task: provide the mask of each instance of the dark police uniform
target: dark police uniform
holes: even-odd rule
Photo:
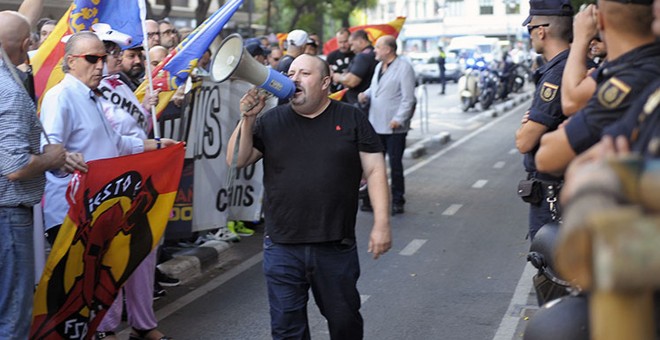
[[[560,86],[563,72],[569,53],[568,49],[563,51],[537,69],[534,76],[536,87],[529,115],[529,120],[547,126],[549,132],[554,131],[566,118],[563,114],[561,106]],[[534,149],[524,155],[523,165],[528,174],[528,178],[540,183],[541,198],[539,203],[530,203],[529,224],[529,235],[532,240],[537,231],[544,225],[554,220],[558,214],[558,205],[552,204],[548,201],[555,200],[558,196],[562,178],[543,173],[537,171],[534,159],[539,147],[538,143]],[[574,12],[569,0],[530,0],[530,10],[528,18],[523,22],[523,26],[527,26],[534,16],[573,16]]]
[[[600,140],[603,129],[621,118],[630,107],[632,103],[644,90],[650,83],[660,77],[660,43],[654,43],[639,47],[627,53],[612,61],[605,62],[597,71],[596,79],[598,84],[595,95],[589,101],[586,107],[581,110],[566,124],[565,131],[570,145],[576,154],[582,153]]]
[[[615,137],[621,135],[626,137],[630,143],[631,150],[650,158],[660,158],[660,78],[651,84],[633,103],[630,108],[621,119],[604,129],[603,135],[607,135]]]
[[[563,72],[568,56],[569,50],[565,50],[546,63],[535,72],[536,89],[529,112],[529,120],[543,125],[548,128],[548,132],[553,131],[567,118],[562,114],[561,104],[560,85]],[[525,154],[523,163],[529,179],[534,179],[540,182],[543,193],[543,199],[538,204],[530,203],[529,226],[529,235],[532,239],[540,227],[553,220],[552,213],[548,200],[559,194],[558,190],[563,178],[538,172],[535,163],[535,157],[539,144],[533,150]],[[554,193],[549,190],[554,188]]]

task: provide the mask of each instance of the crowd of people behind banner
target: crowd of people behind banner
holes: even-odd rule
[[[0,66],[0,129],[2,157],[0,161],[0,230],[7,239],[0,244],[2,267],[0,303],[0,338],[28,338],[33,285],[32,231],[32,207],[40,201],[45,188],[45,235],[52,246],[68,208],[63,196],[72,171],[86,171],[86,161],[163,148],[176,142],[167,138],[147,139],[152,126],[151,107],[157,104],[158,93],[149,94],[140,102],[134,94],[151,68],[157,66],[193,29],[174,26],[169,20],[145,20],[149,51],[144,51],[142,46],[127,47],[110,28],[92,33],[76,33],[66,42],[64,64],[65,79],[45,94],[39,122],[27,73],[19,71],[54,29],[57,22],[47,18],[37,20],[33,11],[1,12],[0,42],[4,51]],[[660,155],[657,113],[660,46],[659,1],[655,0],[655,21],[652,27],[651,0],[602,0],[575,15],[568,0],[530,0],[530,16],[525,22],[533,48],[544,58],[544,64],[536,71],[536,92],[516,134],[516,146],[523,155],[527,177],[521,184],[521,197],[530,204],[528,236],[532,239],[543,225],[561,219],[561,209],[557,199],[566,180],[573,194],[579,184],[564,176],[570,164],[574,176],[582,164],[601,159],[604,153],[636,151],[652,159]],[[397,39],[386,35],[373,42],[364,30],[350,31],[345,27],[336,33],[337,49],[322,57],[319,36],[296,28],[282,41],[274,41],[265,36],[244,39],[245,50],[259,63],[290,76],[298,86],[293,100],[282,100],[272,113],[286,119],[289,112],[310,118],[343,112],[352,118],[341,122],[358,130],[359,155],[352,159],[347,176],[355,181],[333,190],[340,192],[363,187],[361,210],[373,212],[376,220],[369,247],[376,258],[390,248],[389,216],[404,213],[405,195],[402,161],[410,120],[415,110],[414,75],[410,64],[397,56]],[[178,280],[165,275],[157,269],[158,250],[151,253],[124,289],[131,339],[170,339],[159,331],[151,302],[164,294],[162,286],[179,285]],[[359,202],[356,189],[355,207],[344,207],[350,226],[338,233],[331,224],[327,235],[304,234],[305,226],[298,226],[294,235],[268,220],[266,254],[268,266],[281,266],[274,258],[298,252],[289,245],[331,242],[343,251],[355,249],[354,216]],[[254,90],[241,100],[241,112],[250,136],[247,154],[239,154],[242,166],[261,158],[274,162],[273,154],[282,157],[271,145],[276,137],[263,128],[273,125],[281,142],[290,143],[282,123],[257,117],[265,99]],[[333,294],[352,296],[346,305],[335,306],[348,314],[327,314],[333,338],[361,338],[362,326],[354,277],[343,287],[330,288],[314,280],[310,286],[328,294],[326,303],[337,302]],[[293,306],[277,299],[286,291],[269,284],[270,302],[295,311],[290,316],[271,313],[274,337],[285,336],[287,317],[296,319],[298,336],[308,335],[303,306]],[[113,339],[121,318],[122,301],[121,293],[95,337]],[[230,221],[224,232],[211,234],[226,242],[255,233],[241,221]],[[212,50],[206,50],[192,75],[209,75]],[[169,104],[175,111],[185,105],[186,87],[180,86]],[[291,178],[277,178],[265,164],[266,197],[270,183],[286,184]],[[391,188],[383,187],[384,153],[388,156],[391,172]],[[341,90],[347,90],[341,99],[346,105],[321,99]],[[271,209],[273,220],[294,223]],[[305,149],[301,156],[316,157],[315,150]],[[366,171],[361,182],[357,171],[361,166]],[[266,267],[268,281],[277,279]],[[302,97],[317,98],[312,105]],[[110,95],[123,97],[121,101],[113,100]],[[330,250],[314,248],[319,254]],[[329,202],[318,200],[320,208]],[[619,138],[615,148],[611,138]],[[238,142],[233,136],[230,146]]]

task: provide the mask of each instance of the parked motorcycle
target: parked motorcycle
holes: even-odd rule
[[[499,77],[493,73],[486,62],[483,58],[476,59],[472,58],[466,59],[465,73],[458,81],[459,95],[461,99],[461,107],[464,112],[475,106],[478,101],[481,105],[481,109],[486,110],[491,106],[495,99],[499,81]]]

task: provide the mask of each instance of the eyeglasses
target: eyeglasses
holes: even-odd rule
[[[175,29],[169,29],[164,31],[160,34],[170,35],[168,34],[176,34],[179,32]]]
[[[84,58],[88,63],[92,64],[96,64],[100,60],[101,60],[105,63],[107,59],[107,55],[100,55],[86,54],[84,55],[70,55],[73,57]]]
[[[537,28],[542,27],[547,27],[551,25],[548,23],[544,23],[546,24],[531,25],[527,26],[528,33],[531,35],[532,31]]]
[[[159,32],[148,32],[147,34],[148,38],[153,38],[155,36],[159,36],[162,34]]]

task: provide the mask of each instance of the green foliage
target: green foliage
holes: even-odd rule
[[[589,5],[588,4],[596,3],[596,0],[571,0],[571,4],[576,12],[580,10],[581,5],[585,4]]]

